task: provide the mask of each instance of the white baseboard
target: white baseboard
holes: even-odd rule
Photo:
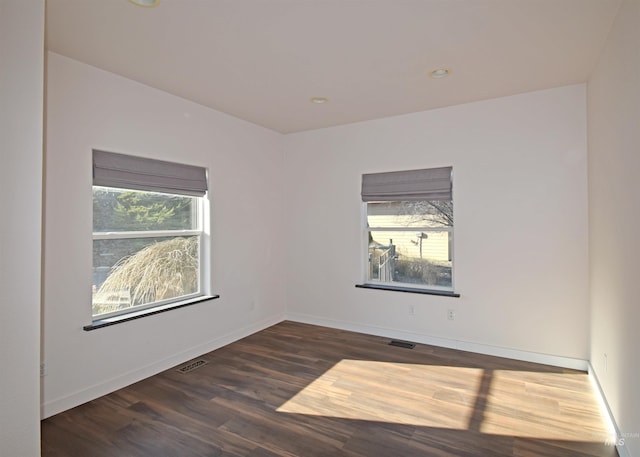
[[[241,339],[283,321],[284,316],[276,315],[231,332],[204,343],[150,364],[73,393],[69,395],[48,401],[42,404],[41,413],[43,419],[110,393],[173,367]]]
[[[437,337],[392,328],[358,324],[351,322],[328,319],[311,315],[292,313],[287,313],[286,319],[297,322],[323,326],[373,335],[399,339],[424,344],[507,358],[524,361],[584,371],[588,371],[588,362],[585,360],[547,354],[538,353],[476,343]]]
[[[599,402],[603,416],[607,419],[611,437],[607,437],[608,442],[614,444],[618,453],[619,457],[632,457],[630,452],[624,444],[624,439],[619,439],[623,436],[618,427],[613,414],[610,408],[603,390],[593,366],[589,362],[588,369],[589,377]]]

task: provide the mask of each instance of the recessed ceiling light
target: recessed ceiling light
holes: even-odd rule
[[[451,72],[451,70],[447,68],[439,68],[431,71],[430,74],[431,77],[437,79],[443,78],[449,76]]]
[[[318,97],[311,97],[310,100],[312,103],[317,104],[323,104],[328,102],[328,98],[324,97],[316,96]]]
[[[160,0],[128,0],[132,3],[138,6],[145,7],[153,7],[157,6],[160,2]]]

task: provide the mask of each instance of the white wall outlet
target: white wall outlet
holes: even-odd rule
[[[409,315],[415,315],[415,310],[414,305],[409,305],[408,311]]]
[[[455,310],[453,309],[448,309],[447,312],[447,319],[452,321],[455,320],[456,316]]]

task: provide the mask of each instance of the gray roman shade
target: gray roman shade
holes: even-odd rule
[[[407,201],[430,200],[450,200],[452,196],[452,188],[451,181],[452,167],[437,168],[367,174],[362,175],[362,198],[363,202],[376,201]]]
[[[93,185],[100,186],[121,188],[195,196],[204,196],[207,191],[207,176],[206,169],[201,167],[181,164],[97,150],[93,150]]]

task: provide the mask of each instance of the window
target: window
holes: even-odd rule
[[[148,308],[175,303],[203,296],[203,222],[204,196],[207,189],[206,170],[202,168],[93,150],[93,278],[92,311],[94,320],[125,314]]]
[[[439,168],[363,175],[362,188],[362,199],[366,206],[365,233],[366,237],[365,284],[395,287],[415,288],[438,291],[453,292],[453,205],[451,183],[452,167]]]

